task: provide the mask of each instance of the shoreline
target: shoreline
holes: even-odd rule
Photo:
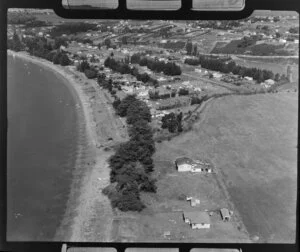
[[[65,211],[59,226],[56,230],[53,241],[72,241],[76,242],[95,241],[95,237],[90,232],[96,229],[101,228],[100,232],[105,234],[103,238],[102,242],[109,241],[109,233],[107,233],[109,226],[112,222],[108,216],[112,218],[113,214],[108,198],[100,192],[107,184],[107,177],[109,181],[109,169],[106,161],[110,154],[109,152],[105,152],[99,148],[102,136],[97,131],[95,114],[99,104],[94,103],[89,94],[84,89],[86,84],[85,79],[78,78],[78,75],[73,72],[70,67],[62,67],[59,65],[55,65],[47,60],[30,55],[26,52],[14,52],[8,49],[6,54],[38,65],[52,72],[61,78],[76,100],[80,105],[77,111],[79,130],[77,153],[74,169],[72,173],[72,180],[67,201],[65,204]],[[103,227],[97,227],[92,219],[97,215],[99,204],[102,206],[102,210],[106,212],[107,225],[103,225]]]

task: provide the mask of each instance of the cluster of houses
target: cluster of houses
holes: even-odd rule
[[[207,162],[200,160],[193,160],[189,158],[185,157],[180,157],[175,160],[176,169],[180,172],[207,173],[213,173],[212,165]],[[206,211],[199,211],[193,210],[195,211],[183,211],[183,219],[185,223],[189,224],[192,229],[207,229],[211,227],[211,223],[210,216],[213,214]],[[227,208],[221,208],[219,212],[220,212],[221,217],[224,222],[230,221],[233,212],[228,210]],[[190,202],[191,207],[199,207],[201,202],[195,197],[188,196],[190,197],[186,197],[186,200]]]

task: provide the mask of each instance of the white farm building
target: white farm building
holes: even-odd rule
[[[205,229],[210,228],[210,219],[209,215],[205,212],[184,212],[183,215],[184,222],[190,225],[192,229]]]
[[[193,160],[189,158],[183,157],[181,158],[176,159],[175,163],[176,165],[176,167],[179,172],[183,172],[190,171],[192,170]]]
[[[198,160],[195,161],[189,158],[185,157],[179,157],[181,158],[177,158],[175,162],[176,168],[178,171],[179,172],[187,172],[200,173],[204,172],[208,173],[212,173],[212,169],[208,163]]]

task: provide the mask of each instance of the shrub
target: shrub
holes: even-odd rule
[[[122,117],[125,117],[127,114],[127,110],[130,105],[137,100],[135,95],[127,95],[121,102],[121,103],[118,107],[117,114]]]
[[[60,64],[60,60],[61,54],[60,53],[56,53],[53,58],[53,63],[56,64]]]
[[[78,66],[77,65],[77,70],[81,72],[85,72],[86,69],[90,69],[90,67],[89,63],[85,60],[83,60],[83,62],[82,60]]]
[[[93,69],[86,69],[84,72],[84,73],[88,79],[93,79],[97,77],[97,72]]]
[[[181,96],[188,95],[189,94],[189,90],[181,88],[182,89],[179,89],[178,95]]]
[[[112,201],[112,205],[116,207],[122,211],[138,211],[138,212],[142,211],[145,207],[145,206],[141,201],[140,199],[132,195],[123,195],[120,197]]]
[[[66,54],[62,54],[62,55],[59,60],[60,64],[60,65],[65,66],[70,65],[71,62],[69,58]]]

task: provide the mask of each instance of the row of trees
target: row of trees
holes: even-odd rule
[[[115,109],[117,114],[122,117],[127,117],[126,120],[129,127],[128,131],[130,140],[120,145],[117,149],[114,155],[110,156],[109,163],[111,169],[110,176],[110,180],[115,186],[112,188],[109,187],[102,191],[107,194],[111,201],[113,207],[116,207],[123,211],[141,211],[145,206],[140,198],[140,191],[151,192],[156,192],[155,180],[151,176],[154,167],[152,157],[155,151],[155,144],[153,138],[153,133],[149,123],[151,120],[151,114],[147,104],[137,99],[135,95],[129,95],[122,100],[115,99],[113,106]]]
[[[268,70],[263,70],[256,68],[249,68],[242,66],[237,65],[234,61],[227,62],[223,61],[223,60],[210,58],[210,57],[201,56],[197,59],[186,59],[185,62],[186,64],[195,65],[201,65],[201,67],[205,68],[210,70],[217,71],[224,73],[232,73],[244,77],[246,76],[251,77],[259,83],[260,83],[268,79],[275,79],[279,76],[275,76],[273,72]]]
[[[36,27],[47,26],[50,24],[44,21],[40,20],[39,20],[34,16],[32,14],[26,13],[12,12],[8,12],[7,18],[7,22],[8,24],[23,25],[26,27]]]
[[[177,92],[174,88],[171,92],[166,93],[162,93],[162,94],[158,91],[160,90],[154,89],[156,90],[150,90],[148,91],[149,99],[152,100],[163,99],[167,99],[173,97],[175,97]]]
[[[104,66],[109,68],[122,74],[130,74],[136,77],[138,81],[141,81],[145,83],[149,82],[153,84],[155,87],[158,83],[158,81],[150,76],[149,74],[145,73],[140,73],[136,67],[133,67],[131,66],[127,63],[120,61],[115,60],[113,57],[108,57],[104,62]]]
[[[160,61],[156,59],[154,59],[148,58],[139,53],[135,53],[137,54],[133,54],[131,58],[131,63],[134,64],[138,64],[141,66],[146,66],[151,70],[155,72],[162,72],[166,75],[174,76],[175,75],[181,75],[182,72],[180,66],[179,66],[173,62],[169,62],[165,63],[164,61]]]
[[[187,41],[186,47],[187,55],[192,55],[196,56],[198,52],[197,44],[195,43],[193,44],[190,40],[188,43]]]
[[[90,30],[97,30],[97,24],[81,22],[67,22],[69,23],[64,23],[56,26],[52,29],[50,35],[53,37],[62,36],[60,35],[67,34],[75,34],[81,32],[87,32]]]
[[[240,25],[240,21],[238,20],[204,20],[206,21],[202,21],[194,22],[192,26],[194,28],[195,28],[199,26],[202,28],[222,29],[225,30],[232,29],[235,27],[239,27]]]
[[[148,91],[149,99],[152,100],[163,99],[167,99],[173,97],[175,97],[177,93],[177,90],[175,89],[173,89],[169,92],[160,93],[159,90],[155,89],[156,90],[150,90]],[[180,88],[178,91],[178,95],[181,96],[189,95],[189,90],[184,88]]]

